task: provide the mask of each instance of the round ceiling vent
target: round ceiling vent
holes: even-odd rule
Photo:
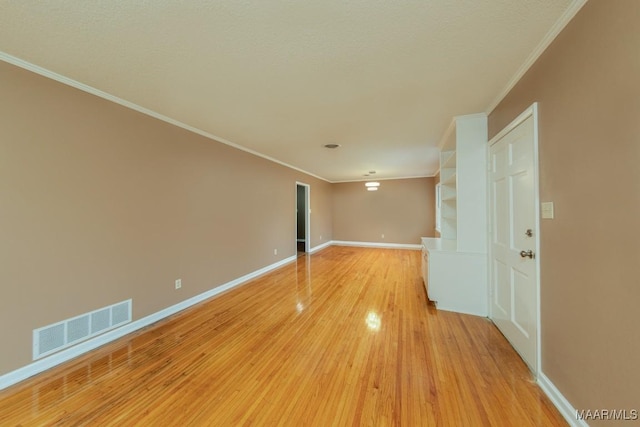
[[[331,143],[329,144],[325,144],[324,147],[330,149],[335,149],[341,146],[340,145],[340,144]]]

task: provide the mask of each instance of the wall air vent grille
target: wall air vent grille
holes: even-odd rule
[[[99,334],[131,322],[132,318],[132,300],[127,300],[112,305],[40,328],[33,330],[33,359],[35,360],[71,346]]]
[[[83,315],[67,322],[67,338],[69,342],[74,342],[79,340],[85,338],[90,335],[89,324],[90,319],[89,315]]]
[[[106,308],[95,312],[91,313],[91,333],[96,334],[102,332],[110,327],[110,308]]]
[[[59,347],[64,345],[64,324],[57,324],[40,331],[39,331],[38,335],[40,346],[42,351],[47,352],[54,350]]]
[[[130,302],[126,301],[121,303],[111,306],[111,316],[113,324],[119,324],[132,320],[130,319],[131,307]]]

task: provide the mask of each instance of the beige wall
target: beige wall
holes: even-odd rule
[[[208,139],[0,61],[0,277],[2,289],[0,299],[1,375],[31,362],[31,330],[132,297],[135,320],[295,254],[295,210],[296,180],[311,185],[311,246],[316,246],[332,238],[331,184]],[[174,279],[182,278],[182,290],[174,291]]]
[[[541,260],[542,370],[577,409],[639,409],[640,385],[640,310],[640,144],[640,2],[633,0],[591,0],[579,13],[489,117],[489,137],[493,136],[534,101],[539,102],[540,123],[539,148],[541,201],[554,201],[556,219],[541,222]],[[591,425],[610,424],[594,421]]]
[[[434,205],[434,178],[416,178],[379,181],[381,185],[378,191],[366,191],[364,182],[337,183],[333,185],[333,240],[411,244],[420,244],[420,237],[434,237],[435,216]]]

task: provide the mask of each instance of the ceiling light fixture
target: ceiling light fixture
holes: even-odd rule
[[[341,146],[339,145],[341,144],[330,143],[329,144],[325,144],[324,147],[330,149],[335,149]]]
[[[367,187],[367,190],[370,191],[377,191],[378,189],[378,187]]]
[[[365,185],[367,187],[379,187],[380,185],[380,183],[378,182],[366,182]]]

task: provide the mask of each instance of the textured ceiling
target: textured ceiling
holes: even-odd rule
[[[392,1],[388,0],[216,1],[194,0],[114,1],[62,0],[47,2],[39,0],[5,1],[0,2],[0,51],[200,130],[331,181],[358,180],[369,170],[377,170],[376,178],[428,176],[437,171],[437,144],[453,116],[487,111],[574,0],[432,0]],[[332,152],[322,147],[326,142],[343,145]]]

